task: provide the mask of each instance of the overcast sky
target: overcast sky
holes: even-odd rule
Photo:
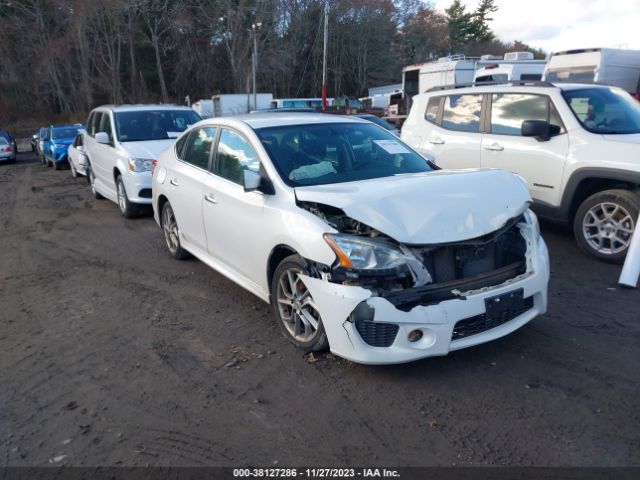
[[[521,40],[532,46],[541,48],[549,52],[578,48],[601,47],[616,47],[640,49],[640,0],[495,0],[499,8],[493,16],[494,20],[490,25],[501,40],[508,41]],[[442,11],[450,5],[453,0],[434,0],[435,7]],[[469,10],[475,10],[479,0],[462,0]]]

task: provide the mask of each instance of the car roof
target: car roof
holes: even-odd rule
[[[284,112],[280,113],[274,112],[269,113],[258,113],[241,115],[230,117],[209,118],[205,121],[208,122],[215,120],[231,124],[235,122],[243,123],[254,129],[278,126],[339,123],[368,123],[365,120],[348,116],[321,113],[299,112]]]
[[[94,109],[95,110],[109,110],[115,112],[144,111],[167,110],[189,110],[194,111],[189,107],[180,105],[166,104],[123,104],[121,105],[103,105]]]
[[[416,95],[417,97],[428,96],[441,95],[445,93],[449,94],[453,92],[458,94],[467,93],[489,93],[498,90],[509,90],[513,89],[514,91],[525,90],[530,91],[534,90],[538,93],[555,89],[564,90],[571,90],[587,88],[599,88],[604,89],[611,88],[611,86],[606,85],[579,83],[553,83],[532,81],[531,83],[519,84],[513,84],[508,82],[502,83],[492,83],[484,85],[470,85],[468,86],[435,88],[427,91],[422,94]]]

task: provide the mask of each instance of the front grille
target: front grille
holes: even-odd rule
[[[388,347],[392,345],[397,335],[399,328],[399,326],[395,324],[376,322],[363,320],[357,320],[355,324],[358,332],[367,345],[378,347]]]
[[[142,198],[152,198],[152,190],[150,189],[141,189],[139,192],[139,197]]]
[[[514,319],[533,308],[534,304],[533,297],[529,297],[524,299],[518,304],[507,310],[502,311],[499,315],[491,316],[485,313],[459,321],[455,324],[451,340],[455,340],[467,337],[490,330]]]

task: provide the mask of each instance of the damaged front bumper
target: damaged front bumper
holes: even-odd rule
[[[311,294],[323,320],[323,324],[333,353],[354,362],[366,364],[389,364],[406,362],[432,356],[442,356],[451,351],[476,345],[499,338],[516,330],[547,310],[547,288],[550,274],[548,251],[542,238],[533,240],[529,234],[527,239],[526,272],[495,286],[462,292],[456,292],[457,298],[416,306],[407,311],[398,308],[385,298],[373,295],[371,290],[357,286],[348,286],[305,275],[300,276]],[[502,308],[496,316],[491,316],[487,310],[489,303],[512,301],[512,308]],[[409,334],[419,329],[421,336],[417,341],[409,341]],[[364,312],[365,320],[358,319],[360,312]]]

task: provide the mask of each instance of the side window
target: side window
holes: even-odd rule
[[[445,97],[442,125],[445,128],[452,130],[470,132],[479,132],[482,95],[464,94],[466,95],[452,95]]]
[[[217,149],[217,155],[215,173],[221,177],[231,181],[240,185],[244,185],[244,170],[259,171],[259,161],[256,153],[245,138],[236,132],[226,129],[222,129]]]
[[[520,78],[521,80],[540,81],[542,77],[542,74],[521,74]]]
[[[429,99],[426,109],[425,114],[425,119],[432,123],[437,124],[437,117],[440,104],[441,98],[440,96],[434,96]]]
[[[553,135],[558,134],[562,134],[567,133],[561,118],[556,108],[551,100],[549,100],[549,122],[552,127],[554,126],[557,127],[557,131],[552,133]]]
[[[90,136],[94,137],[97,132],[99,131],[99,127],[101,119],[103,115],[103,114],[99,112],[95,112],[94,111],[92,120],[90,125],[89,126],[89,132]]]
[[[176,141],[175,148],[175,152],[178,159],[183,160],[184,160],[184,147],[186,143],[187,139],[189,135],[185,134],[180,138]]]
[[[103,113],[101,117],[100,123],[98,128],[95,132],[102,132],[107,133],[108,136],[111,141],[113,139],[110,115],[107,113]]]
[[[491,133],[520,136],[522,123],[526,120],[539,120],[546,121],[557,126],[557,130],[556,134],[563,131],[562,123],[559,118],[557,112],[546,96],[529,94],[504,93],[492,94],[491,121]]]
[[[96,112],[91,112],[87,121],[86,125],[86,133],[87,135],[91,135],[92,133],[91,131],[92,123],[96,114]]]
[[[194,130],[186,137],[184,150],[182,154],[182,160],[197,167],[208,170],[210,154],[215,137],[216,131],[216,127],[202,127]]]

